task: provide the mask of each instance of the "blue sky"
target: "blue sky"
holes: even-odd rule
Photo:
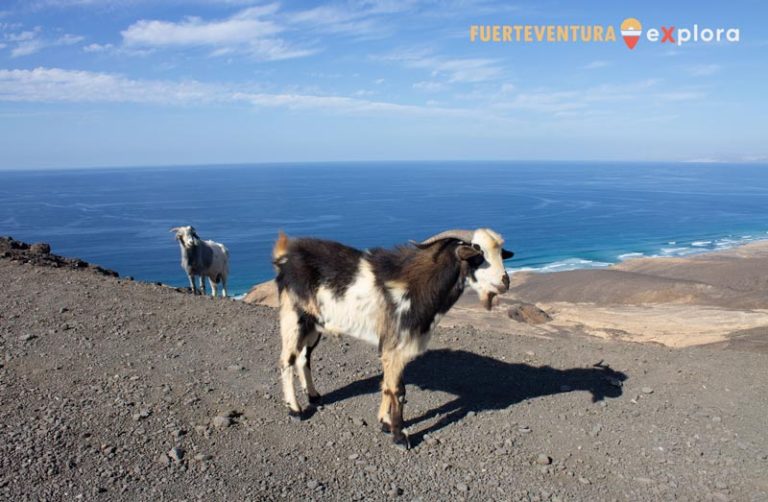
[[[541,1],[529,2],[382,0],[315,2],[225,0],[4,0],[0,5],[0,168],[70,167],[345,160],[445,159],[452,160],[497,159],[730,161],[768,161],[768,102],[766,98],[768,34],[764,1],[690,2]],[[663,26],[740,29],[740,42],[661,44],[643,40],[630,52],[620,39],[613,43],[470,43],[469,27],[474,24],[596,24],[617,26],[628,16],[641,20],[644,29]]]

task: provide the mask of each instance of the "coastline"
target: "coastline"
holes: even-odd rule
[[[533,336],[550,336],[563,332],[642,343],[655,343],[676,348],[701,345],[718,344],[728,347],[740,346],[768,353],[768,240],[760,240],[723,250],[695,254],[683,257],[644,257],[631,259],[605,268],[548,273],[523,272],[513,274],[510,292],[500,299],[501,305],[513,305],[520,302],[535,304],[553,318],[549,323],[531,328]],[[484,313],[467,297],[446,318],[447,325],[480,325],[501,331],[509,329],[512,321],[494,313]]]
[[[768,241],[768,233],[762,230],[739,236],[729,235],[722,237],[716,237],[672,240],[654,247],[650,250],[628,250],[616,252],[614,256],[595,259],[577,255],[546,262],[537,266],[512,266],[507,269],[510,274],[525,272],[550,273],[578,270],[605,269],[639,258],[667,258],[686,257],[712,253],[718,253],[760,242]]]

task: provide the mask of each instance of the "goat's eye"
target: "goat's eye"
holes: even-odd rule
[[[468,260],[468,262],[472,268],[479,268],[485,261],[484,256],[482,255],[477,255],[472,257]]]
[[[477,252],[478,251],[482,252],[482,250],[479,244],[472,244],[473,250],[474,248]]]

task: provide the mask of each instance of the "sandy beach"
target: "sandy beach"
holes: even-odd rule
[[[656,343],[671,347],[683,347],[712,344],[768,352],[768,242],[755,242],[737,248],[677,258],[652,257],[632,259],[604,269],[582,270],[542,274],[526,272],[513,274],[511,291],[499,300],[502,305],[508,307],[523,302],[534,304],[548,313],[553,319],[548,323],[530,327],[531,336],[544,336],[562,331],[625,341]],[[469,294],[443,321],[449,325],[479,324],[489,329],[504,330],[517,323],[498,312],[488,313],[477,307]]]

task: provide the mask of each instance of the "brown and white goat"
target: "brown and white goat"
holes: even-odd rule
[[[383,368],[382,397],[378,418],[384,430],[392,433],[395,444],[408,447],[408,440],[402,430],[405,389],[402,379],[403,371],[407,363],[426,349],[432,331],[442,317],[456,302],[467,284],[477,291],[485,307],[490,310],[493,297],[508,290],[509,280],[503,262],[514,254],[504,249],[502,236],[489,229],[444,231],[422,242],[389,250],[377,249],[362,251],[336,242],[307,238],[290,239],[281,232],[274,247],[273,256],[280,303],[280,326],[282,345],[280,361],[284,398],[292,416],[301,418],[302,410],[297,401],[293,381],[293,367],[297,366],[299,378],[311,404],[319,403],[320,396],[312,381],[310,359],[322,333],[344,334],[378,345]]]

